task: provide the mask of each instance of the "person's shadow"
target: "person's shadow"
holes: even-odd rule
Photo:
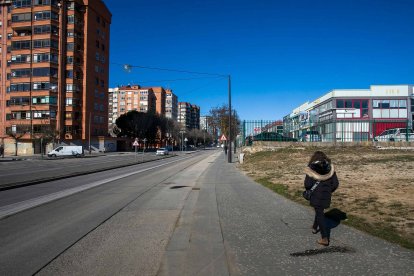
[[[347,219],[347,214],[344,212],[336,208],[334,208],[325,213],[325,215],[326,221],[325,219],[326,226],[328,230],[328,237],[329,239],[330,235],[331,230],[339,225],[341,221]]]

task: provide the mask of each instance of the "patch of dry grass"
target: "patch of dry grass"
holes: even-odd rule
[[[414,172],[413,167],[414,153],[410,151],[394,150],[378,150],[374,148],[359,147],[341,148],[287,148],[266,152],[260,152],[246,155],[244,164],[239,167],[258,182],[291,199],[304,204],[308,204],[302,197],[304,175],[303,170],[307,164],[310,157],[315,150],[322,150],[331,158],[335,166],[340,183],[338,190],[333,195],[331,207],[340,209],[348,214],[348,220],[344,222],[375,235],[409,248],[414,249]]]

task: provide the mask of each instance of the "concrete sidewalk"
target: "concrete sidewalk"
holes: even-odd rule
[[[234,165],[226,162],[222,153],[210,167],[203,173],[195,187],[199,188],[198,197],[190,196],[184,206],[179,222],[169,243],[158,274],[163,275],[366,275],[414,275],[414,252],[382,240],[341,224],[331,229],[331,243],[329,247],[319,246],[316,242],[319,236],[311,233],[311,227],[313,220],[313,210],[283,198],[245,176]]]

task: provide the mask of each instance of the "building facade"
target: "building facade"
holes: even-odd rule
[[[109,47],[111,14],[102,0],[15,0],[13,1],[1,1],[0,14],[1,53],[0,120],[0,135],[6,138],[8,133],[24,133],[23,139],[31,141],[42,136],[45,132],[55,131],[58,139],[67,140],[85,140],[92,136],[108,135],[108,109]]]
[[[142,87],[138,85],[130,85],[126,86],[122,86],[117,88],[110,88],[108,91],[108,111],[109,115],[108,124],[110,129],[111,129],[117,118],[121,115],[129,111],[149,112],[153,112],[171,119],[177,122],[178,114],[178,97],[169,89],[165,89],[162,87]]]
[[[195,129],[200,129],[200,108],[196,105],[186,102],[179,102],[178,105],[179,114],[178,115],[178,123],[180,123],[182,127],[188,129],[188,130]]]
[[[110,129],[115,122],[118,117],[125,113],[129,111],[135,111],[147,113],[148,112],[156,112],[157,103],[155,94],[152,88],[141,87],[138,85],[127,86],[123,86],[116,88],[112,88],[108,90],[108,99],[109,97],[108,105],[109,119],[108,121]]]
[[[342,141],[346,142],[359,141],[370,141],[387,129],[400,128],[412,128],[414,117],[414,96],[413,85],[372,85],[370,89],[348,90],[333,90],[312,102],[306,102],[292,111],[292,113],[284,117],[283,122],[283,130],[285,135],[295,138],[300,138],[302,134],[307,131],[316,131],[321,136],[321,140],[331,142]]]
[[[165,116],[175,121],[179,120],[178,119],[178,97],[173,93],[171,89],[167,89],[166,91],[165,110]]]

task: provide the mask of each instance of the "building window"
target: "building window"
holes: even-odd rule
[[[54,49],[58,49],[58,42],[57,40],[49,39],[43,39],[41,40],[34,40],[33,43],[33,48],[49,48],[49,47]]]
[[[30,91],[30,85],[32,84],[28,83],[13,83],[15,84],[11,84],[9,90],[10,88],[10,92],[15,92],[26,91]]]
[[[31,45],[31,41],[13,41],[11,46],[11,50],[17,50],[26,49],[30,49]]]
[[[20,14],[16,14],[12,15],[12,22],[20,22],[31,21],[31,13],[22,13]]]
[[[364,99],[337,99],[336,102],[336,108],[340,110],[337,111],[338,114],[342,114],[344,115],[338,115],[338,118],[364,118],[369,116],[368,111],[368,100]],[[346,114],[343,114],[340,109],[352,109],[352,111]]]
[[[398,99],[388,100],[382,99],[384,100],[373,100],[373,118],[407,118],[408,116],[407,105],[407,100]]]
[[[11,74],[12,78],[19,78],[26,77],[30,77],[31,74],[30,69],[14,69],[16,70],[11,70]]]
[[[51,33],[55,35],[59,34],[58,33],[58,27],[51,25],[43,25],[39,26],[34,26],[34,34],[44,34]]]
[[[72,42],[68,43],[67,44],[67,51],[74,51],[74,43]]]
[[[58,0],[34,0],[34,4],[35,6],[39,6],[43,5],[44,6],[48,6],[52,4],[52,5],[56,5],[57,1]]]
[[[57,102],[57,98],[55,97],[43,96],[45,97],[33,97],[32,99],[32,103],[35,104],[56,104]]]
[[[67,18],[67,23],[70,24],[74,24],[75,22],[75,16],[73,15],[68,15]]]
[[[75,37],[75,34],[73,29],[71,29],[67,31],[67,37],[71,38]]]
[[[19,8],[30,7],[32,3],[32,1],[30,0],[14,0],[13,3],[13,8]]]
[[[58,69],[49,67],[46,67],[42,68],[33,68],[33,76],[38,77],[50,76],[51,77],[57,78],[58,73]]]
[[[56,83],[44,82],[36,82],[34,83],[33,84],[33,90],[51,90],[56,87],[57,87],[57,85]]]
[[[11,57],[11,62],[14,63],[30,63],[31,57],[30,59],[30,55],[16,55]]]
[[[38,12],[34,13],[34,19],[35,21],[46,20],[50,20],[50,19],[54,20],[58,20],[58,14],[50,11],[40,11],[42,12]]]
[[[42,54],[34,54],[33,57],[33,62],[36,63],[45,62],[58,63],[58,55],[56,54],[44,53]]]

